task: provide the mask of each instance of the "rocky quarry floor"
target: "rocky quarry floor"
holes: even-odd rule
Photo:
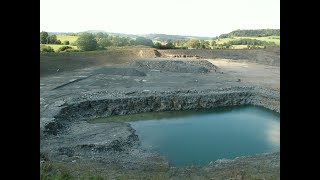
[[[137,59],[128,63],[99,66],[92,66],[67,72],[63,72],[40,78],[40,153],[41,163],[58,162],[74,168],[80,166],[87,170],[94,169],[106,179],[116,179],[125,175],[124,179],[151,179],[155,177],[159,179],[280,179],[280,152],[243,157],[230,160],[222,159],[211,163],[206,166],[175,167],[171,165],[165,157],[153,152],[148,152],[139,148],[139,138],[128,123],[118,122],[94,124],[87,122],[95,118],[155,111],[182,110],[192,109],[211,108],[223,106],[246,105],[253,105],[262,106],[280,113],[280,70],[279,63],[275,65],[269,65],[243,60],[234,60],[217,58],[213,59],[205,58],[166,58],[157,57]]]

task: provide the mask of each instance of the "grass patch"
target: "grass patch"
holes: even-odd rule
[[[233,40],[235,40],[235,37],[234,39],[230,38],[224,38],[222,39],[217,40],[219,39],[215,40],[214,41],[218,44],[223,44]],[[211,44],[211,43],[210,42],[210,44]]]
[[[104,167],[100,164],[94,164],[83,162],[68,164],[60,162],[45,162],[40,165],[40,180],[105,180],[109,179],[126,180],[146,179],[155,180],[163,180],[168,179],[168,172],[166,171],[150,170],[152,171],[136,170],[130,170],[120,169],[117,167]]]
[[[60,166],[54,165],[50,163],[45,163],[40,165],[40,180],[68,180],[75,179],[67,169]]]
[[[75,42],[78,38],[78,36],[69,36],[57,35],[57,39],[61,41],[63,43],[65,41],[69,41],[70,43],[70,44]]]
[[[94,167],[87,167],[87,165],[80,165],[76,164],[74,165],[66,164],[55,162],[47,162],[40,165],[40,180],[73,180],[77,179],[84,180],[104,180],[103,175],[107,177],[107,174],[99,172],[92,172],[94,169]]]

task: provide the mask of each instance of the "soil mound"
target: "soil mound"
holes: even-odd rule
[[[133,64],[133,66],[144,69],[155,70],[165,71],[169,72],[188,73],[207,73],[215,70],[216,68],[214,65],[209,62],[205,60],[195,61],[189,61],[169,60],[151,60],[153,61],[148,60],[144,60],[142,61],[138,61]]]

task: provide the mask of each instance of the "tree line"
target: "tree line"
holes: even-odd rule
[[[62,44],[69,45],[69,41],[64,41],[63,43],[59,40],[58,40],[56,35],[49,35],[47,32],[43,31],[41,32],[40,33],[40,44]]]
[[[246,45],[263,46],[275,46],[277,45],[273,42],[261,41],[262,40],[252,39],[239,39],[235,40],[229,41],[225,43],[222,44],[225,46],[230,47],[232,45]]]
[[[258,37],[275,36],[280,36],[280,29],[259,29],[255,30],[236,30],[231,32],[227,34],[222,34],[218,37],[221,38],[240,37]]]
[[[109,46],[127,46],[142,45],[152,47],[159,49],[225,49],[229,48],[233,45],[248,45],[248,48],[259,48],[259,46],[269,47],[272,46],[276,46],[275,42],[270,42],[253,39],[238,39],[234,40],[221,44],[217,44],[215,39],[210,41],[191,39],[193,40],[180,40],[174,41],[170,40],[165,44],[158,42],[155,43],[150,39],[143,37],[132,38],[128,37],[112,36],[106,33],[100,32],[94,34],[92,33],[85,32],[77,35],[79,36],[76,42],[70,44],[78,47],[78,50],[74,49],[70,46],[63,46],[58,49],[58,52],[66,52],[85,51],[102,50]],[[49,36],[48,33],[43,31],[44,32],[40,32],[40,44],[43,44],[40,48],[40,52],[53,52],[53,49],[49,46],[42,46],[45,44],[62,44],[69,45],[69,40],[62,43],[58,40],[56,35]],[[239,30],[239,32],[248,31],[246,32],[251,32],[251,30]]]
[[[41,52],[53,52],[53,49],[47,46],[44,46],[44,44],[59,44],[72,45],[77,46],[79,50],[84,51],[91,51],[95,50],[104,49],[109,46],[125,46],[142,45],[147,46],[154,47],[153,41],[144,37],[138,37],[134,39],[132,38],[127,37],[111,36],[105,33],[101,32],[99,32],[95,34],[86,32],[77,35],[79,35],[79,36],[76,42],[70,44],[68,40],[63,43],[62,44],[60,40],[57,40],[57,36],[55,35],[48,35],[48,33],[44,31],[43,31],[41,32],[40,33],[40,44],[43,44],[40,49]],[[57,51],[74,51],[71,46],[63,46]]]
[[[75,43],[78,48],[85,51],[90,51],[100,49],[105,49],[105,47],[112,46],[126,46],[141,45],[153,47],[154,45],[152,41],[152,40],[142,37],[138,37],[135,39],[127,37],[111,36],[105,33],[100,32],[96,34],[88,33],[86,32],[81,34]]]

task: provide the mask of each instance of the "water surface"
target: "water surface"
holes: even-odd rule
[[[264,108],[251,106],[243,106],[245,107],[222,108],[215,110],[187,111],[152,113],[147,113],[123,116],[115,116],[114,118],[124,119],[130,123],[135,130],[141,142],[141,148],[152,151],[156,151],[167,157],[172,164],[177,166],[190,165],[194,163],[201,165],[205,165],[212,161],[219,159],[227,158],[231,159],[240,156],[253,155],[255,154],[280,151],[280,118],[279,114],[271,111]]]

